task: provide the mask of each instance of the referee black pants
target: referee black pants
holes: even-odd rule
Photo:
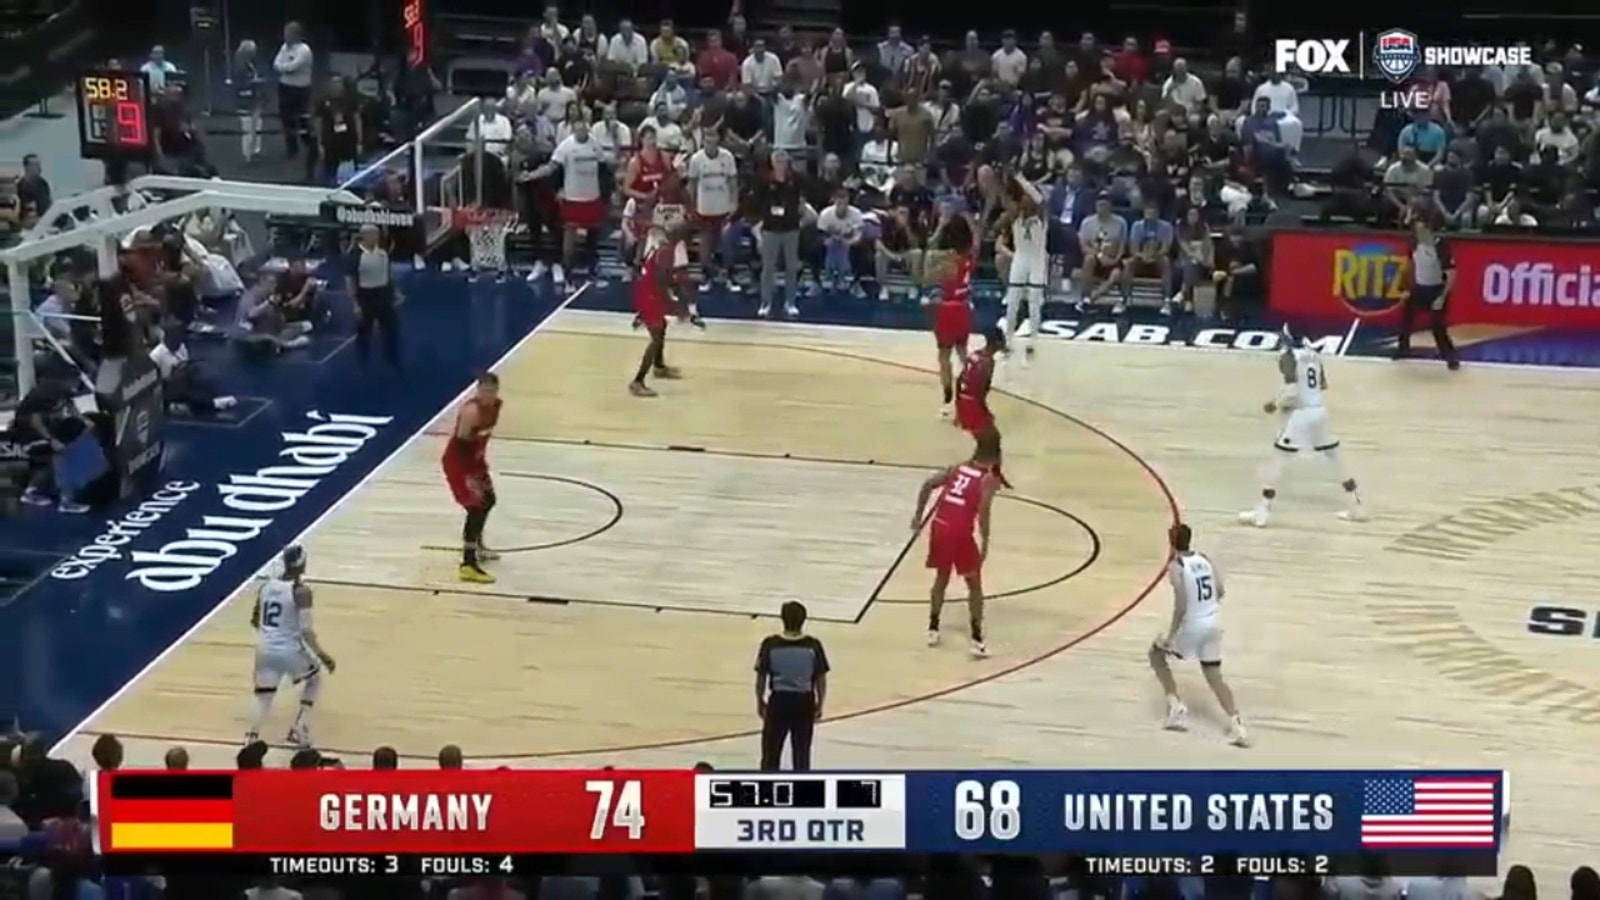
[[[369,358],[374,331],[380,331],[385,359],[392,365],[400,367],[398,321],[395,305],[395,293],[392,284],[380,287],[355,289],[358,320],[356,339],[357,356],[364,365]]]
[[[811,770],[811,753],[817,709],[814,694],[810,692],[774,691],[769,697],[761,735],[761,752],[760,771],[780,771],[785,742],[789,744],[793,771],[807,771]]]
[[[1409,355],[1411,335],[1414,329],[1416,317],[1420,313],[1427,316],[1431,333],[1441,358],[1451,365],[1458,363],[1458,353],[1449,334],[1447,324],[1448,300],[1435,309],[1435,303],[1442,296],[1444,285],[1414,285],[1408,298],[1403,307],[1396,353],[1397,358]]]

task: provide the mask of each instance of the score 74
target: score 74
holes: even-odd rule
[[[645,822],[642,806],[641,781],[629,780],[620,783],[603,780],[586,781],[585,790],[597,796],[591,831],[591,839],[597,841],[606,840],[608,827],[626,831],[629,840],[638,840],[642,838]]]
[[[957,783],[954,799],[954,828],[956,836],[963,841],[977,841],[989,838],[999,841],[1015,840],[1021,834],[1021,818],[1020,811],[1021,793],[1016,781],[1000,780],[987,784],[972,779]]]

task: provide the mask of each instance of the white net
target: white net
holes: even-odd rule
[[[507,266],[506,245],[507,238],[515,223],[514,214],[497,210],[459,209],[453,212],[453,224],[464,232],[467,239],[469,251],[469,262],[472,268],[482,270],[505,270]]]

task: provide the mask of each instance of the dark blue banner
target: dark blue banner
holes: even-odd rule
[[[1493,857],[1499,846],[1504,808],[1504,774],[1496,771],[1160,771],[921,772],[907,774],[906,849],[919,852],[1027,853],[1065,851],[1089,854],[1164,855],[1326,855],[1347,858],[1364,854]]]

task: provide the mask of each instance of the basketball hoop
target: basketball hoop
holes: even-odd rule
[[[472,268],[482,270],[503,270],[507,269],[506,246],[507,236],[516,223],[516,215],[513,211],[476,207],[465,207],[451,209],[451,224],[462,231],[467,237],[469,246],[469,261]]]

